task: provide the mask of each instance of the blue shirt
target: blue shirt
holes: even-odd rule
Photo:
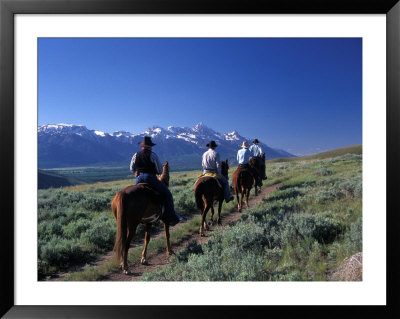
[[[248,164],[251,154],[249,150],[250,149],[243,148],[239,150],[237,154],[237,160],[239,164]]]

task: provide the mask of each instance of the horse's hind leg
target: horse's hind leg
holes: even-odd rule
[[[147,247],[150,240],[151,223],[147,223],[146,226],[145,237],[144,248],[142,252],[141,263],[142,264],[147,264],[146,255],[147,257]]]
[[[173,250],[171,249],[170,240],[169,225],[165,224],[164,225],[165,235],[167,247],[167,254],[170,255],[174,254]]]
[[[250,188],[248,188],[244,191],[246,192],[246,196],[245,199],[247,208],[251,207],[249,205],[249,198]]]
[[[234,188],[235,195],[238,205],[238,209],[240,212],[241,207],[239,199],[239,192],[237,187]]]
[[[200,236],[205,236],[204,231],[204,230],[208,230],[208,228],[206,222],[205,223],[207,213],[210,208],[209,203],[206,203],[206,204],[202,213],[202,217],[200,231]]]
[[[218,210],[218,217],[217,221],[218,225],[222,225],[221,218],[221,212],[222,208],[223,200],[221,200],[219,201]]]
[[[123,262],[121,266],[122,266],[122,270],[124,274],[128,274],[129,273],[127,260],[128,256],[128,252],[130,245],[131,241],[133,238],[135,234],[137,226],[136,224],[131,224],[130,226],[129,224],[128,232],[125,249],[124,249],[122,258]]]
[[[240,200],[240,205],[239,212],[241,212],[243,204],[243,199],[245,194],[245,190],[242,186]]]
[[[214,218],[214,213],[215,213],[213,205],[211,205],[211,213],[209,223],[209,225],[213,225],[214,223],[213,216]]]

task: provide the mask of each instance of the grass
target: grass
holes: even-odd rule
[[[270,177],[268,184],[278,181],[282,182],[281,188],[266,198],[258,205],[242,214],[241,221],[234,225],[214,232],[206,243],[196,248],[191,247],[180,252],[173,263],[161,269],[143,274],[142,280],[147,281],[319,281],[329,280],[329,276],[345,258],[362,250],[362,206],[361,171],[362,157],[358,155],[344,155],[340,157],[314,160],[271,163],[268,168]]]
[[[173,258],[173,264],[161,270],[143,275],[144,280],[327,280],[329,274],[343,259],[362,249],[362,199],[362,155],[348,155],[349,149],[343,149],[330,154],[343,154],[335,157],[300,158],[277,162],[267,161],[268,180],[264,182],[265,186],[282,183],[281,188],[249,211],[245,212],[238,224],[214,232],[207,245],[201,246],[194,243]],[[134,183],[133,178],[115,181],[105,181],[56,189],[38,190],[38,276],[41,281],[53,274],[79,264],[86,264],[84,271],[68,274],[64,280],[80,281],[99,280],[111,271],[115,271],[119,268],[114,258],[97,267],[88,265],[100,255],[112,249],[115,233],[115,223],[109,205],[116,191]],[[183,225],[171,232],[171,244],[176,245],[197,232],[200,226],[200,215],[195,205],[192,187],[200,171],[172,172],[170,189],[173,194],[177,211],[187,219]],[[152,253],[165,251],[165,241],[164,236],[151,240],[148,251]],[[142,245],[130,249],[129,259],[130,263],[140,260]],[[236,204],[232,202],[223,206],[223,216],[235,209]],[[144,235],[144,227],[139,227],[136,237],[142,239]],[[163,232],[161,222],[154,226],[159,231]],[[353,151],[357,154],[362,147],[354,147]],[[231,177],[236,167],[231,167],[229,171]],[[200,272],[204,267],[209,267],[209,272]],[[219,262],[212,263],[213,258]]]
[[[114,258],[107,261],[103,264],[98,266],[87,266],[83,271],[73,272],[67,275],[64,279],[66,281],[90,281],[99,280],[105,276],[111,271],[118,271],[119,265]],[[185,224],[171,232],[170,237],[170,242],[172,246],[177,245],[199,231],[201,220],[200,215],[194,216],[185,222]],[[147,254],[150,254],[162,252],[166,252],[166,242],[164,236],[161,236],[157,238],[152,238],[148,246]],[[129,249],[128,262],[130,264],[137,263],[140,259],[143,248],[142,244]],[[221,213],[221,217],[234,210],[232,202],[223,206],[223,210]]]
[[[132,180],[119,180],[72,186],[58,189],[38,190],[38,276],[41,281],[54,274],[80,264],[89,264],[96,259],[98,255],[110,251],[113,245],[115,233],[115,222],[110,207],[111,201],[117,191],[135,182]],[[200,220],[199,213],[195,205],[192,187],[200,171],[171,173],[171,184],[170,189],[173,195],[176,209],[181,215],[190,220],[181,227],[171,234],[171,243],[178,243],[200,227]],[[66,279],[79,277],[86,281],[89,276],[93,281],[101,277],[107,269],[114,269],[118,266],[111,261],[96,271],[87,265],[87,271],[94,275],[80,274],[75,274]],[[164,238],[152,240],[148,251],[152,251],[155,246],[159,249],[165,249]],[[141,224],[138,228],[136,238],[142,239],[144,235],[144,228]],[[162,222],[155,224],[153,228],[159,231],[163,230]],[[133,256],[139,255],[142,248],[140,247],[132,252]],[[233,204],[223,206],[232,209]],[[132,260],[138,260],[131,257]]]

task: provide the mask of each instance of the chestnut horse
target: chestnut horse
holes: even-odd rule
[[[145,235],[144,248],[142,252],[141,263],[146,264],[147,247],[150,240],[150,232],[152,224],[158,220],[162,214],[162,207],[159,195],[148,183],[139,183],[139,184],[127,187],[116,193],[111,205],[112,210],[116,221],[117,230],[114,248],[116,254],[117,262],[121,261],[121,268],[124,273],[128,275],[128,270],[127,257],[130,244],[136,232],[137,226],[141,223],[145,224]],[[167,186],[169,186],[169,166],[167,160],[164,165],[162,174],[156,177]],[[170,244],[169,226],[164,221],[164,225],[167,253],[169,255],[173,254]]]
[[[211,209],[210,223],[213,224],[214,208],[214,202],[218,200],[218,217],[217,221],[218,225],[221,225],[221,215],[220,217],[223,202],[224,200],[224,193],[223,188],[219,186],[217,181],[215,177],[209,176],[204,176],[199,178],[196,182],[194,186],[194,190],[196,203],[201,212],[202,218],[200,230],[200,235],[205,237],[204,230],[208,230],[208,227],[206,223],[206,218],[207,212]],[[228,160],[221,162],[221,173],[228,181],[228,171],[229,169]]]
[[[243,165],[239,165],[235,171],[232,176],[232,180],[234,192],[238,203],[238,211],[241,212],[242,208],[243,198],[248,209],[249,206],[248,200],[251,188],[255,184],[255,180],[252,173],[251,174],[250,168]],[[257,196],[257,188],[255,188],[255,192]],[[239,193],[241,194],[239,202]]]

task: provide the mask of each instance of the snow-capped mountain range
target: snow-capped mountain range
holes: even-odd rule
[[[170,126],[166,128],[155,126],[138,135],[123,131],[108,133],[97,130],[90,130],[82,125],[65,124],[46,124],[38,127],[39,163],[39,168],[46,168],[106,165],[114,166],[125,165],[129,167],[131,156],[141,148],[137,144],[142,141],[144,136],[151,136],[152,140],[156,145],[154,150],[159,156],[161,161],[168,160],[172,170],[201,169],[201,156],[207,148],[206,144],[213,140],[218,144],[217,148],[222,160],[228,158],[232,165],[236,165],[236,155],[242,141],[247,140],[251,145],[252,139],[243,137],[236,131],[221,134],[201,123],[197,124],[193,128],[185,127],[176,127]],[[282,157],[293,157],[294,155],[284,151],[270,148],[260,140],[260,145],[266,154],[267,159]]]

